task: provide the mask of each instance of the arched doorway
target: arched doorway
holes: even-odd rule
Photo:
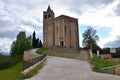
[[[60,46],[64,46],[64,41],[60,41]]]

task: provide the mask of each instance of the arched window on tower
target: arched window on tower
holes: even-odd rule
[[[58,25],[57,28],[56,27],[57,30],[57,34],[58,32]]]
[[[49,13],[48,18],[51,18],[51,15]]]

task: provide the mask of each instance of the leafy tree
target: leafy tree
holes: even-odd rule
[[[17,53],[16,52],[17,46],[16,41],[13,41],[12,43],[10,52],[12,56],[13,55]]]
[[[91,27],[88,27],[86,31],[85,29],[85,32],[83,34],[83,39],[82,43],[83,41],[83,46],[91,49],[97,51],[95,50],[100,49],[100,47],[98,46],[96,41],[99,39],[98,35],[95,34],[98,32]]]
[[[24,50],[26,50],[30,48],[31,46],[30,45],[30,41],[28,37],[27,39],[25,32],[21,32],[23,31],[19,32],[19,35],[18,33],[16,41],[12,41],[14,42],[12,43],[10,52],[12,56],[14,56],[19,55],[24,53]]]
[[[110,48],[108,46],[107,48],[103,48],[102,51],[103,54],[110,54]]]

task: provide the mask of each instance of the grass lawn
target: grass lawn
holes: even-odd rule
[[[120,64],[120,63],[116,62],[108,61],[105,60],[100,58],[101,57],[97,57],[94,53],[93,57],[93,61],[92,59],[91,63],[94,67],[93,66],[93,71],[100,72],[102,72],[100,69],[107,67],[108,67]]]
[[[23,64],[22,65],[23,62],[21,60],[20,62],[13,66],[9,68],[2,70],[0,70],[0,80],[21,80],[20,77],[21,77],[21,73]],[[15,79],[16,78],[18,79]]]
[[[42,67],[43,69],[43,65],[44,66],[46,61],[43,62],[36,67],[31,71],[25,75],[23,77],[21,74],[22,69],[23,65],[23,62],[22,61],[12,67],[8,68],[9,69],[0,70],[0,80],[22,80],[26,78],[29,78],[38,73],[36,72],[41,69]]]
[[[21,60],[22,58],[22,56],[18,56],[14,58],[15,57],[12,58],[8,56],[4,56],[0,55],[0,65],[1,63],[0,68],[1,68],[0,71],[0,80],[23,80],[23,79],[31,77],[37,73],[37,71],[41,69],[44,65],[44,63],[45,61],[40,64],[37,66],[31,71],[25,75],[23,76],[21,73],[23,69],[23,61]],[[48,49],[41,49],[43,50],[38,50],[38,52],[42,53],[43,52]],[[8,69],[7,67],[4,69],[5,68],[3,67],[9,65],[11,66],[8,66]],[[3,66],[1,65],[5,65]],[[5,63],[6,61],[6,64]],[[7,63],[8,61],[8,64]]]
[[[39,48],[36,52],[37,54],[41,54],[49,49],[47,48]]]

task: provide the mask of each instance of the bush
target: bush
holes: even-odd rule
[[[14,57],[8,56],[0,55],[0,69],[5,69],[10,67],[14,65],[19,62],[22,58],[22,56],[18,56]]]

